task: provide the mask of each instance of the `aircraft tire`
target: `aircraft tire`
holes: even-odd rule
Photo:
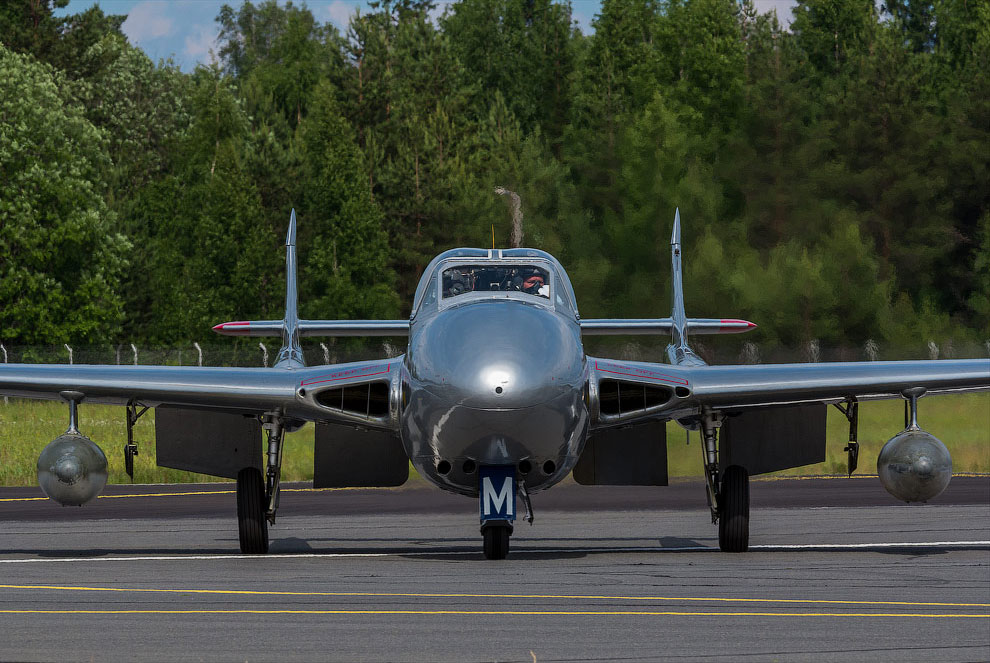
[[[749,533],[749,478],[748,471],[743,467],[734,465],[727,467],[722,477],[720,496],[721,507],[719,521],[719,547],[724,552],[744,552],[748,551]]]
[[[247,467],[239,471],[237,478],[237,509],[240,547],[241,552],[245,554],[267,554],[269,547],[269,542],[267,522],[265,511],[265,489],[261,473],[257,468]]]
[[[510,527],[504,526],[489,526],[482,529],[483,539],[483,549],[485,558],[491,560],[500,560],[506,558],[509,550],[509,542],[511,531]]]

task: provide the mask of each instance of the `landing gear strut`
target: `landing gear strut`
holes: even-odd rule
[[[855,398],[849,398],[844,408],[842,403],[833,404],[847,419],[849,423],[849,443],[844,449],[847,453],[848,476],[850,477],[856,470],[858,466],[859,445],[858,440],[858,403]],[[907,415],[906,422],[905,426],[907,426]]]
[[[266,554],[269,548],[268,525],[274,523],[279,501],[284,429],[281,413],[265,413],[261,420],[268,437],[266,472],[265,476],[255,467],[245,467],[237,475],[237,505],[240,549],[243,554]]]
[[[720,473],[719,465],[718,430],[722,422],[722,414],[705,410],[702,417],[701,425],[703,444],[703,457],[708,497],[713,523],[719,525],[719,547],[724,552],[744,552],[748,550],[749,534],[749,475],[746,469],[737,465],[730,466]]]
[[[126,408],[127,440],[124,447],[125,471],[133,483],[134,477],[134,459],[138,454],[138,446],[133,437],[133,429],[138,419],[149,410],[149,406],[143,406],[139,412],[137,409],[138,405],[132,401],[127,404]]]

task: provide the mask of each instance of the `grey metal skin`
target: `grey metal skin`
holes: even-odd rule
[[[586,329],[577,315],[574,292],[561,265],[547,253],[530,249],[457,249],[440,254],[425,271],[414,298],[412,318],[407,321],[300,321],[295,311],[294,226],[291,222],[287,245],[288,286],[286,316],[282,321],[223,323],[220,332],[253,334],[264,328],[284,338],[275,368],[224,368],[181,366],[56,365],[0,364],[0,395],[53,400],[66,390],[78,392],[90,403],[139,404],[153,407],[163,404],[251,414],[278,413],[288,421],[325,421],[396,432],[419,472],[442,488],[469,495],[477,495],[477,477],[468,465],[529,463],[531,469],[522,478],[530,492],[547,488],[563,478],[577,460],[589,430],[645,420],[696,420],[703,412],[790,403],[900,398],[906,388],[923,388],[929,394],[990,389],[990,360],[962,360],[727,366],[706,366],[690,352],[685,336],[697,322],[699,331],[731,333],[753,325],[744,321],[696,321],[685,317],[679,283],[679,223],[675,224],[674,312],[671,319],[599,321]],[[308,325],[325,324],[343,334],[370,329],[380,334],[408,333],[408,353],[396,358],[312,367],[304,367],[298,340]],[[437,274],[444,266],[458,262],[539,265],[550,273],[550,299],[515,292],[474,292],[443,300]],[[669,364],[607,360],[584,356],[581,333],[617,333],[623,329],[675,329]],[[648,385],[666,396],[639,411],[599,412],[599,383],[605,379]],[[386,409],[345,409],[339,396],[345,388],[366,388],[377,383],[388,393]]]
[[[59,436],[45,447],[39,456],[37,463],[37,476],[39,485],[48,497],[65,506],[80,506],[88,502],[101,493],[108,479],[107,459],[101,448],[88,438],[75,431],[69,431]]]
[[[896,498],[906,502],[926,502],[940,494],[949,484],[952,474],[952,465],[951,456],[945,445],[931,434],[918,428],[909,428],[889,440],[882,449],[877,459],[877,471],[884,488]]]
[[[551,299],[518,293],[472,293],[441,301],[439,292],[422,292],[410,326],[410,341],[403,365],[402,389],[408,392],[408,402],[401,414],[400,427],[404,447],[417,470],[442,488],[467,495],[478,495],[478,465],[522,465],[531,469],[518,477],[532,493],[563,479],[577,461],[589,428],[589,413],[582,393],[588,374],[576,312],[567,300],[569,285],[558,263],[550,255],[528,250],[504,250],[482,260],[443,254],[427,274],[464,262],[503,261],[512,265],[518,253],[528,254],[523,263],[547,268],[551,273]],[[426,289],[437,289],[439,278],[431,278]]]

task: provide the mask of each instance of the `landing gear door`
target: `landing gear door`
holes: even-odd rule
[[[724,467],[738,465],[746,468],[750,475],[755,475],[817,463],[825,461],[826,421],[827,406],[823,404],[814,403],[802,405],[770,407],[746,410],[738,414],[726,416],[721,427],[720,464]]]
[[[409,477],[409,461],[398,436],[394,432],[357,429],[350,426],[319,421],[316,425],[314,459],[314,488],[364,487],[394,487],[403,485]]]
[[[581,456],[573,471],[573,476],[576,482],[583,485],[621,485],[668,486],[667,451],[665,421],[651,421],[646,423],[620,428],[599,429],[589,436]]]
[[[228,413],[164,406],[155,408],[156,448],[156,462],[158,466],[201,473],[219,477],[236,478],[240,470],[246,467],[262,468],[261,425],[257,418]]]
[[[516,496],[515,467],[510,465],[504,466],[483,466],[479,468],[480,515],[481,521],[514,521],[516,517]]]

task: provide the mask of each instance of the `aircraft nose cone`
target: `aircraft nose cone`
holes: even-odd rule
[[[515,409],[544,403],[579,384],[583,371],[582,355],[576,324],[572,330],[562,318],[547,309],[515,301],[473,302],[443,312],[426,332],[418,344],[429,353],[427,382],[429,389],[449,402],[484,409]]]

